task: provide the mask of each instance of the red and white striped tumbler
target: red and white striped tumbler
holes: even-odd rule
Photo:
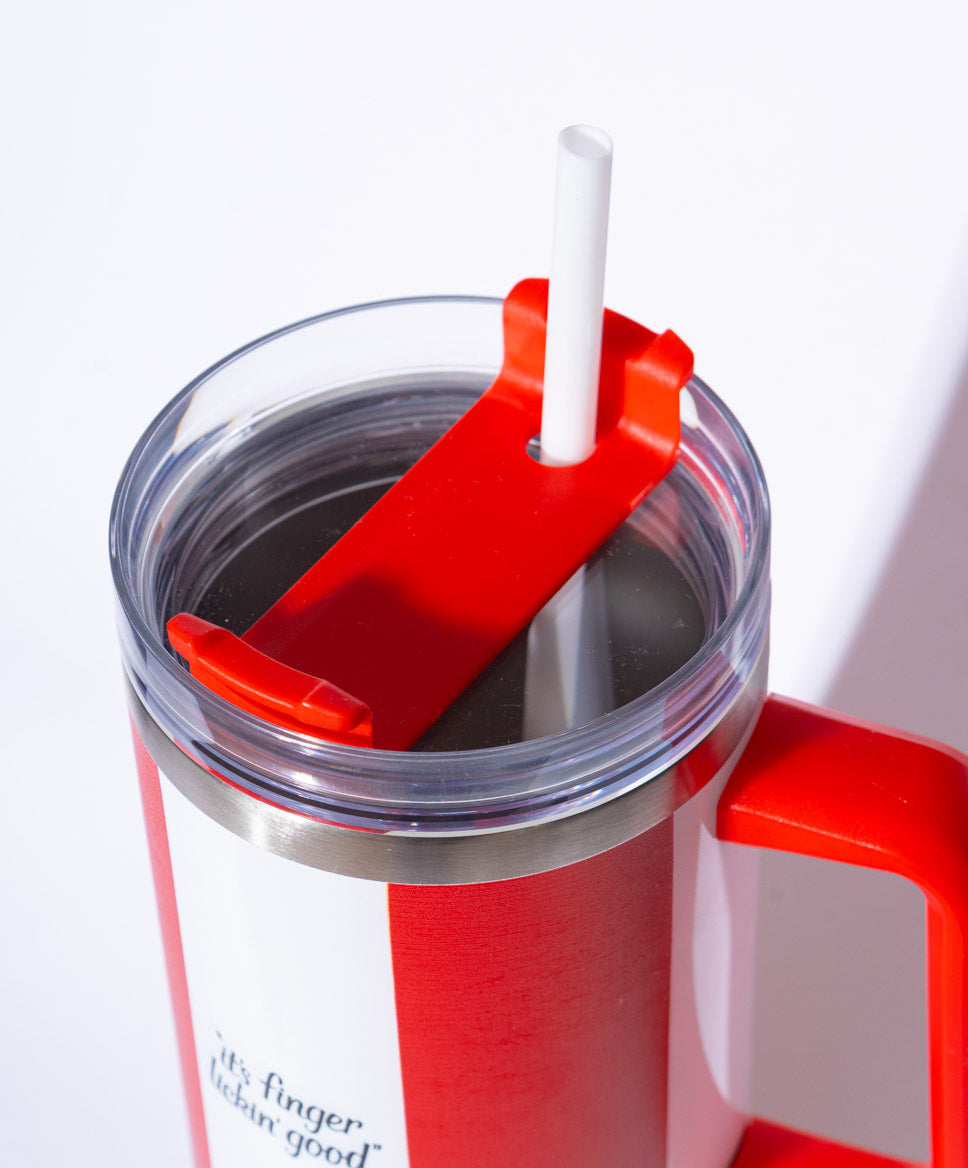
[[[162,411],[134,450],[118,487],[110,530],[121,640],[197,1168],[269,1168],[294,1162],[364,1168],[750,1168],[757,1165],[885,1165],[890,1162],[751,1120],[746,1103],[756,848],[773,847],[890,870],[914,879],[928,895],[933,1166],[965,1168],[968,1034],[964,969],[968,910],[968,772],[963,757],[928,743],[765,696],[769,594],[769,512],[759,464],[738,423],[698,378],[682,391],[682,439],[676,467],[608,544],[603,653],[611,695],[588,722],[521,741],[522,704],[533,703],[511,649],[468,694],[449,729],[406,752],[340,745],[265,721],[215,694],[191,675],[166,641],[166,620],[179,611],[201,612],[242,631],[485,390],[502,364],[501,302],[455,297],[368,305],[304,321],[245,347],[204,373]]]

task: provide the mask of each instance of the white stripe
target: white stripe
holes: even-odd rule
[[[673,931],[669,1043],[669,1121],[666,1165],[671,1168],[726,1164],[732,1161],[747,1119],[752,992],[753,926],[755,915],[757,849],[719,842],[712,833],[721,784],[713,781],[675,812],[673,850]]]
[[[209,1142],[212,1168],[269,1168],[274,1164],[342,1164],[350,1168],[407,1168],[404,1108],[394,999],[386,884],[345,877],[295,864],[245,842],[204,816],[162,775],[162,787]]]

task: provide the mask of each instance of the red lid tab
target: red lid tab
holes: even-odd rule
[[[188,662],[193,675],[210,689],[240,708],[289,728],[316,734],[329,740],[364,746],[372,746],[372,715],[364,704],[326,681],[294,669],[264,654],[227,630],[190,614],[182,613],[169,620],[167,628],[172,645]]]
[[[668,473],[676,459],[679,437],[678,393],[692,373],[692,353],[671,331],[658,336],[627,318],[605,311],[596,449],[585,462],[571,466],[542,466],[527,449],[540,427],[548,281],[527,279],[512,290],[504,304],[505,360],[499,376],[479,400],[381,499],[240,638],[183,613],[168,623],[173,646],[188,660],[193,675],[229,701],[272,722],[334,741],[368,744],[371,713],[373,747],[406,750],[424,732]]]

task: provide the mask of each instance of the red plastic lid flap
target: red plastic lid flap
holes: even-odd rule
[[[505,360],[499,377],[465,415],[307,572],[239,639],[222,629],[220,638],[182,613],[168,624],[172,643],[189,661],[193,674],[225,698],[267,720],[325,738],[362,743],[369,737],[364,709],[372,712],[372,746],[389,749],[407,749],[529,621],[673,467],[679,440],[678,392],[692,374],[692,353],[672,332],[657,336],[626,318],[605,311],[597,448],[584,463],[563,467],[541,465],[528,450],[539,431],[548,282],[528,279],[511,291],[504,306]]]

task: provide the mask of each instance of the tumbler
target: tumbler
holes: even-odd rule
[[[111,547],[123,663],[197,1168],[246,1168],[309,1162],[364,1168],[545,1168],[753,1168],[757,1165],[886,1165],[893,1162],[755,1120],[747,1107],[757,847],[776,848],[893,871],[916,881],[928,897],[933,1166],[962,1168],[968,1156],[964,941],[968,912],[968,771],[965,759],[945,747],[766,695],[770,510],[759,462],[736,419],[697,376],[681,390],[682,437],[676,464],[589,564],[600,612],[578,632],[584,671],[604,680],[594,709],[539,737],[528,737],[527,637],[518,637],[411,750],[363,749],[264,720],[199,683],[173,650],[164,630],[174,613],[197,612],[239,633],[260,616],[489,386],[502,364],[502,302],[458,296],[364,305],[299,322],[240,349],[201,375],[160,413],[132,452],[113,501]]]

